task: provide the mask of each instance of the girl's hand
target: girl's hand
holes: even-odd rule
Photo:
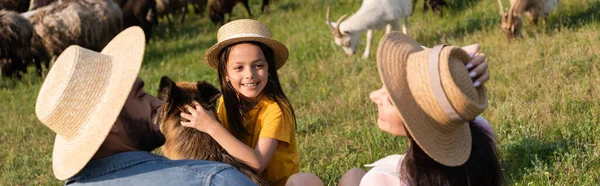
[[[466,65],[467,71],[468,69],[470,74],[469,74],[473,81],[475,87],[478,87],[482,85],[488,80],[490,76],[488,70],[488,66],[486,58],[484,53],[479,52],[480,46],[479,44],[473,44],[466,46],[462,47],[462,49],[466,51],[470,56],[471,54],[472,60]]]
[[[182,126],[194,128],[200,131],[211,134],[209,132],[216,127],[221,126],[219,122],[216,120],[213,112],[205,110],[197,101],[193,101],[194,108],[188,105],[184,105],[189,113],[181,112],[180,116],[185,119],[189,120],[189,122],[181,121]]]

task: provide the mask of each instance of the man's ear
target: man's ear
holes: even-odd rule
[[[162,76],[160,81],[159,88],[157,96],[159,99],[165,102],[170,102],[173,97],[172,96],[174,86],[175,88],[175,84],[169,77],[165,76]]]
[[[211,84],[204,81],[198,81],[197,84],[197,88],[198,92],[201,97],[201,99],[207,103],[213,103],[218,99],[221,94],[221,93],[216,87]]]

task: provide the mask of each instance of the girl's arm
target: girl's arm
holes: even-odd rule
[[[182,112],[181,117],[190,121],[188,122],[181,122],[182,126],[191,127],[208,134],[216,141],[229,153],[233,156],[243,161],[257,172],[260,173],[266,168],[273,156],[279,144],[278,140],[271,138],[260,138],[257,143],[255,150],[240,141],[216,120],[214,114],[210,111],[206,111],[198,102],[194,101],[195,109],[187,105],[185,106],[190,114]]]

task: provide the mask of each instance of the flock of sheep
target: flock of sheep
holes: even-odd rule
[[[148,40],[152,37],[153,31],[158,24],[158,18],[165,17],[171,25],[170,15],[180,15],[182,23],[190,6],[195,10],[196,14],[203,15],[205,9],[208,9],[208,15],[215,24],[220,25],[225,23],[225,15],[231,14],[232,8],[238,3],[243,3],[251,16],[248,6],[248,0],[211,0],[210,4],[205,0],[0,0],[0,72],[3,77],[15,77],[20,79],[23,74],[27,72],[27,66],[33,64],[39,76],[43,74],[43,66],[49,69],[49,62],[70,45],[77,45],[94,50],[99,51],[116,35],[122,30],[130,26],[140,26],[144,31]],[[263,12],[268,7],[269,1],[263,0]]]
[[[251,17],[252,15],[248,6],[248,0],[211,0],[209,4],[208,0],[29,0],[0,0],[0,72],[3,77],[12,77],[21,78],[22,74],[26,73],[28,65],[34,64],[38,75],[43,75],[43,64],[49,69],[49,62],[70,45],[77,45],[94,50],[99,51],[117,34],[123,29],[132,26],[140,26],[144,31],[148,40],[152,37],[154,28],[158,25],[158,19],[164,17],[172,25],[171,15],[179,15],[182,23],[188,11],[188,7],[192,7],[197,14],[204,15],[204,9],[208,9],[208,16],[214,24],[221,25],[228,21],[225,15],[230,14],[235,4],[242,3]],[[326,17],[326,23],[332,34],[337,45],[342,47],[346,55],[352,55],[356,53],[360,37],[363,32],[367,31],[367,44],[362,58],[368,58],[373,36],[373,30],[386,28],[386,33],[398,29],[402,26],[402,31],[408,35],[408,18],[412,13],[417,0],[386,0],[364,0],[359,10],[350,16],[344,15],[335,22],[331,22],[328,7]],[[501,27],[506,33],[509,40],[521,36],[521,15],[528,15],[533,22],[537,24],[539,17],[546,17],[558,4],[558,0],[510,0],[510,7],[506,13],[500,0],[498,0],[501,18]],[[423,0],[424,11],[430,10],[439,15],[446,4],[445,0]],[[267,11],[270,0],[263,0],[262,11]]]
[[[403,21],[402,28],[403,33],[408,35],[408,17],[411,15],[417,0],[412,0],[412,7],[410,0],[364,0],[359,10],[346,19],[347,15],[343,15],[335,22],[331,22],[328,7],[326,15],[326,22],[334,38],[335,43],[343,48],[344,52],[348,55],[355,55],[360,37],[363,32],[367,31],[367,39],[366,48],[363,54],[363,58],[368,58],[373,37],[373,30],[386,28],[386,33],[395,30],[399,30],[400,21]],[[539,18],[548,16],[551,11],[558,5],[558,0],[510,0],[510,8],[505,13],[501,0],[498,0],[501,18],[501,26],[507,35],[508,40],[521,36],[521,30],[522,24],[521,19],[522,15],[527,15],[536,25]],[[434,12],[439,15],[442,9],[447,3],[443,0],[423,0],[424,7],[424,11],[430,9]]]

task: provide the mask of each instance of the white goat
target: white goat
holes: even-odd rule
[[[367,30],[367,44],[362,58],[368,58],[371,47],[373,33],[373,29],[382,29],[385,25],[386,33],[388,33],[393,30],[398,30],[401,19],[405,19],[402,26],[403,33],[407,34],[408,24],[408,16],[411,15],[412,9],[410,0],[364,0],[359,10],[348,18],[345,22],[343,19],[348,15],[344,15],[339,18],[337,22],[333,23],[330,21],[329,8],[327,9],[326,22],[334,37],[335,42],[337,45],[342,47],[347,55],[352,55],[356,53],[361,33]]]
[[[521,16],[524,14],[528,16],[534,24],[537,24],[538,20],[540,16],[544,18],[559,4],[558,0],[511,0],[510,3],[511,5],[508,11],[505,14],[502,4],[501,0],[498,1],[500,7],[501,21],[501,26],[506,33],[509,40],[513,39],[516,37],[521,37],[521,29],[522,25]]]

